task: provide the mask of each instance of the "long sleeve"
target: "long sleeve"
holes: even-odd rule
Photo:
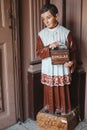
[[[73,40],[73,38],[70,32],[68,36],[68,38],[67,36],[69,51],[70,49],[70,60],[74,62],[74,63],[71,69],[74,70],[75,70],[76,66],[76,45]]]
[[[49,57],[50,57],[49,46],[48,44],[48,46],[44,46],[40,37],[38,37],[37,44],[36,52],[38,57],[40,57],[42,59]]]

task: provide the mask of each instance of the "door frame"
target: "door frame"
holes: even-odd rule
[[[11,21],[12,36],[13,52],[13,60],[14,64],[13,62],[14,66],[14,76],[15,90],[14,89],[15,93],[15,101],[16,105],[15,103],[16,109],[16,118],[18,122],[20,120],[23,121],[23,102],[22,104],[23,100],[22,91],[22,87],[21,80],[22,82],[21,77],[22,79],[21,74],[21,63],[20,48],[20,42],[19,27],[19,0],[10,0],[11,2],[11,15],[10,13]]]

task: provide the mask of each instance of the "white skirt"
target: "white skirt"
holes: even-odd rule
[[[41,81],[42,83],[52,87],[53,86],[63,86],[67,84],[68,86],[71,82],[71,74],[69,68],[68,68],[63,65],[58,64],[60,65],[52,65],[51,58],[49,57],[50,58],[46,58],[42,60],[42,71],[41,69],[42,72],[41,77]]]

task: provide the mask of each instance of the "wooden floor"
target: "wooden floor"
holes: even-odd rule
[[[19,122],[16,124],[6,129],[3,130],[40,130],[37,125],[36,121],[29,119],[27,121],[23,123],[24,122]],[[87,120],[83,120],[85,121],[80,122],[74,130],[87,130]]]

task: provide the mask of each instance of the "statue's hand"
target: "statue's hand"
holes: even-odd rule
[[[57,41],[58,42],[51,43],[49,46],[49,48],[55,48],[60,46],[61,44],[61,43]]]
[[[74,66],[73,68],[74,62],[72,61],[68,61],[70,62],[67,62],[63,65],[66,67],[70,68],[71,73],[75,72],[74,71]]]

